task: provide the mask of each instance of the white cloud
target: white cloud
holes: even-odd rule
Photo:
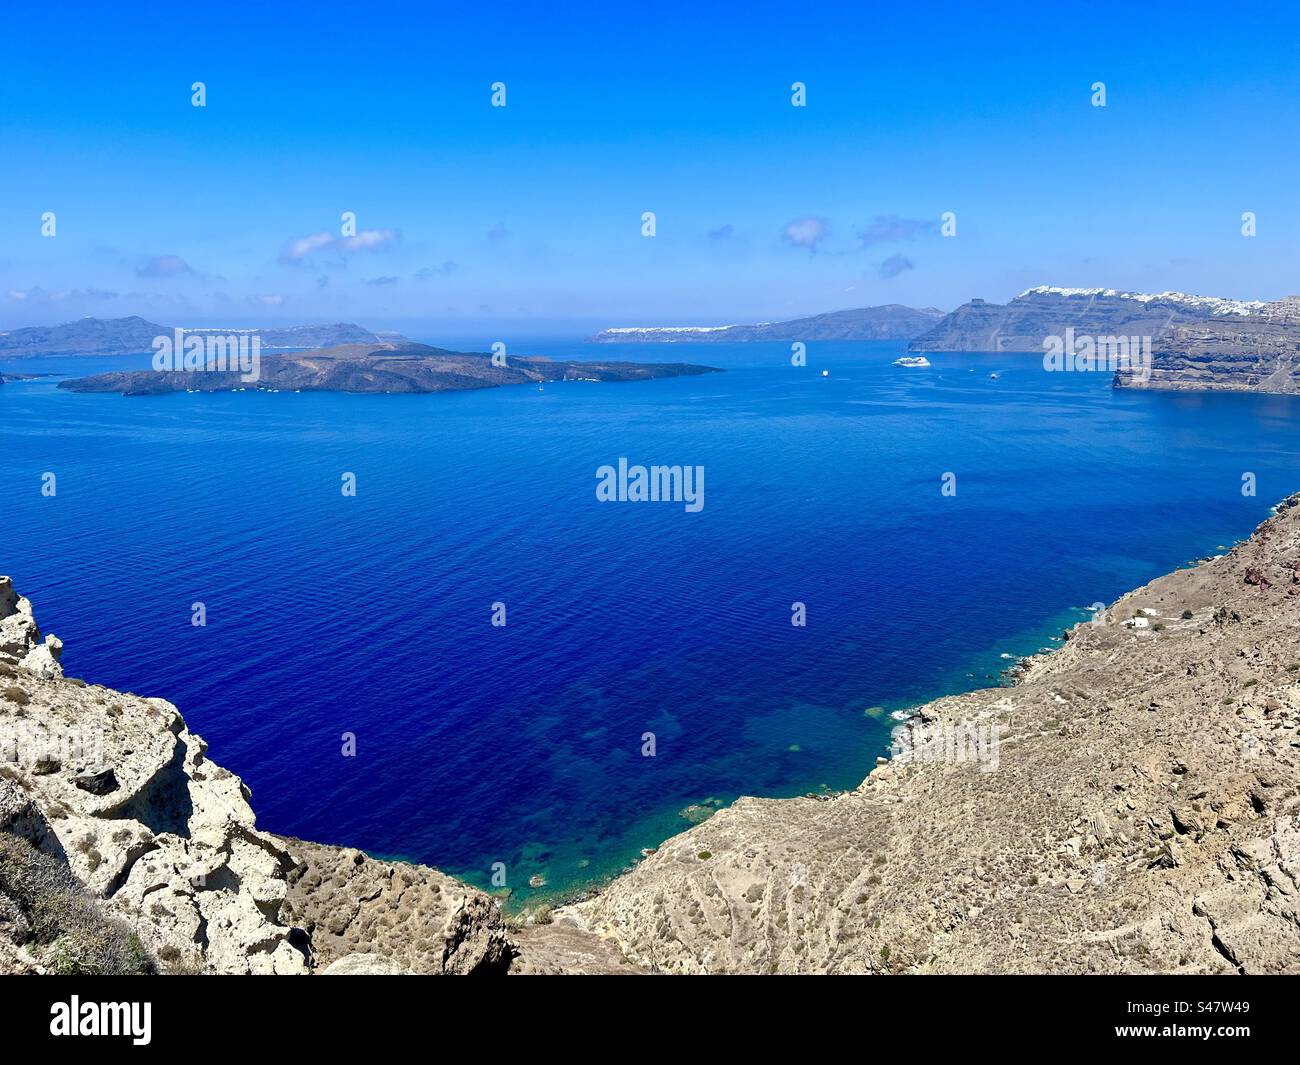
[[[827,235],[829,228],[825,220],[810,216],[787,223],[781,234],[784,240],[794,246],[808,249],[812,254],[817,251],[819,242]]]
[[[293,239],[286,245],[280,256],[281,261],[287,263],[299,263],[319,251],[331,251],[342,253],[376,249],[400,239],[400,233],[393,229],[362,230],[352,237],[337,237],[327,232],[323,232]]]
[[[362,231],[352,237],[341,240],[339,246],[344,250],[348,251],[372,249],[397,240],[399,236],[397,230],[387,229]]]
[[[330,246],[336,238],[327,233],[320,233],[314,235],[295,239],[290,242],[281,255],[282,260],[296,262],[300,261],[314,251]]]

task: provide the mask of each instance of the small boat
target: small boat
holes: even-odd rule
[[[928,367],[932,364],[924,357],[919,356],[915,357],[902,357],[894,361],[893,365],[904,367]]]
[[[995,371],[989,374],[991,380],[998,380],[998,375]]]

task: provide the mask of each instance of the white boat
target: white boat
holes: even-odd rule
[[[931,366],[929,360],[921,356],[915,357],[902,357],[894,361],[893,365],[905,367],[927,367]]]

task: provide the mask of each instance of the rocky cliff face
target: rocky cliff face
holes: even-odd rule
[[[958,352],[1021,352],[1043,355],[1050,338],[1065,338],[1069,329],[1079,338],[1089,337],[1103,352],[1118,339],[1127,354],[1131,341],[1140,342],[1149,359],[1126,359],[1103,368],[1114,370],[1114,386],[1169,391],[1187,390],[1252,391],[1272,393],[1300,393],[1300,296],[1268,303],[1193,296],[1177,293],[1148,294],[1096,289],[1064,289],[1041,286],[1024,292],[1004,306],[973,299],[910,343],[908,350]]]
[[[1300,972],[1300,499],[1298,494],[1232,552],[1140,587],[1071,633],[1060,651],[1030,660],[1015,686],[971,692],[927,704],[901,734],[898,753],[850,793],[782,800],[744,798],[672,840],[595,896],[557,911],[551,924],[509,928],[492,899],[434,870],[372,859],[357,851],[273,836],[257,830],[245,786],[214,762],[171,704],[64,678],[55,637],[42,638],[28,603],[0,578],[0,971],[186,971],[284,973],[497,973]]]
[[[1221,320],[1232,321],[1256,312],[1263,304],[1168,292],[1159,294],[1129,293],[1106,289],[1071,289],[1041,286],[1022,293],[1004,306],[976,299],[958,308],[909,344],[909,350],[932,352],[1022,352],[1043,354],[1045,338],[1062,335],[1067,327],[1092,336],[1137,336],[1162,337],[1173,325]]]
[[[41,636],[28,600],[17,596],[8,577],[0,577],[0,971],[102,971],[118,953],[137,957],[139,971],[295,974],[318,970],[447,973],[503,970],[512,953],[501,914],[492,899],[429,868],[371,860],[354,851],[279,838],[257,830],[248,790],[238,777],[208,759],[204,741],[189,731],[175,707],[160,699],[119,692],[64,677],[59,662],[60,640]],[[67,917],[50,920],[53,897]],[[81,897],[72,897],[68,884],[81,885]]]
[[[1116,386],[1171,391],[1198,390],[1300,393],[1300,297],[1291,297],[1260,306],[1248,315],[1225,315],[1172,327],[1154,342],[1149,376],[1126,369],[1118,370],[1114,380]]]

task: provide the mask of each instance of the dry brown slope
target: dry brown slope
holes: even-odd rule
[[[1081,624],[1061,651],[1034,661],[1019,685],[942,699],[923,708],[924,718],[948,724],[995,723],[1004,730],[995,771],[961,763],[893,762],[875,769],[858,790],[825,799],[743,800],[677,837],[599,895],[560,914],[613,941],[634,961],[670,972],[1300,972],[1300,820],[1300,627],[1300,495],[1228,555],[1193,569],[1174,572],[1120,599],[1098,625]],[[1142,609],[1151,610],[1144,628],[1128,623]]]

